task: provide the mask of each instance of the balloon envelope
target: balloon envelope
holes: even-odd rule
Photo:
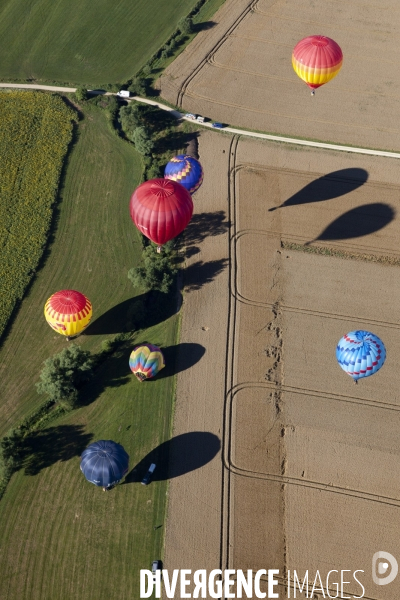
[[[362,330],[353,331],[342,337],[338,344],[336,351],[336,357],[341,368],[355,380],[369,376],[377,372],[383,366],[386,356],[386,350],[384,345],[380,338],[370,332]]]
[[[52,295],[45,304],[44,313],[47,322],[53,329],[62,335],[69,336],[77,335],[87,327],[92,317],[92,306],[88,298],[78,291],[72,290],[62,290]]]
[[[80,468],[87,480],[97,486],[105,487],[117,484],[124,476],[127,473],[129,464],[129,456],[121,445],[111,440],[101,440],[93,443],[84,450],[81,457],[81,463]]]
[[[171,180],[158,178],[140,184],[131,197],[130,204],[130,212],[132,220],[141,233],[158,245],[162,245],[175,237],[184,230],[192,217],[193,209],[193,203],[190,193],[179,183]]]
[[[328,82],[338,74],[343,62],[343,55],[340,46],[332,39],[324,36],[314,35],[302,39],[295,47],[292,54],[292,64],[296,73],[311,89],[315,89]]]
[[[165,365],[164,357],[162,351],[158,347],[151,344],[144,344],[134,348],[129,359],[129,365],[131,370],[141,381],[148,378],[154,377]]]
[[[182,185],[192,194],[199,188],[203,180],[203,170],[199,161],[190,155],[177,155],[170,160],[166,166],[164,173],[165,178],[179,182]]]

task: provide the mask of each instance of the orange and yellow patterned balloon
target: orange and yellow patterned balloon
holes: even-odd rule
[[[328,82],[336,76],[341,68],[343,61],[343,55],[340,46],[332,39],[324,36],[314,35],[303,39],[295,46],[292,56],[292,64],[296,73],[311,89],[315,89]]]
[[[44,312],[46,320],[53,329],[62,335],[70,337],[76,335],[84,330],[88,325],[92,316],[92,306],[88,298],[78,291],[72,290],[62,290],[52,295],[46,302]]]

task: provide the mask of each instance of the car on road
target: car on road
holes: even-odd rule
[[[162,570],[162,561],[160,560],[154,560],[152,563],[152,571],[153,579],[155,582],[156,578],[156,574],[157,570]]]
[[[149,468],[145,476],[144,477],[141,482],[144,485],[148,485],[150,482],[152,476],[156,467],[156,463],[152,463]]]
[[[192,120],[196,120],[196,115],[191,113],[186,113],[185,115],[184,113],[184,118],[190,119]]]
[[[121,90],[117,92],[117,96],[125,98],[129,98],[130,96],[130,92],[126,90]]]
[[[213,124],[212,122],[212,127],[215,128],[221,129],[225,126],[222,123],[218,122],[214,122]]]
[[[204,119],[205,120],[203,116],[199,115],[198,115],[196,119],[198,121],[196,122],[204,123]]]

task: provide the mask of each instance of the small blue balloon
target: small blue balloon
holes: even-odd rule
[[[356,381],[361,378],[367,377],[377,372],[384,364],[386,357],[386,350],[384,345],[380,338],[370,332],[362,330],[353,331],[342,337],[337,346],[336,351],[336,357],[338,362],[342,369],[352,377]]]

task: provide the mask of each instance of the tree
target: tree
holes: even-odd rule
[[[145,96],[146,94],[146,80],[143,78],[138,77],[134,77],[131,84],[128,88],[128,89],[132,94],[140,96]]]
[[[154,146],[154,141],[150,138],[150,134],[148,130],[145,126],[140,126],[135,129],[132,134],[131,138],[138,152],[145,155],[150,153]]]
[[[162,253],[157,253],[155,244],[150,244],[143,250],[143,265],[132,269],[128,273],[128,277],[135,287],[139,287],[154,290],[158,290],[164,293],[168,293],[174,281],[177,270],[172,263],[171,246],[164,245]]]
[[[152,70],[151,64],[147,63],[143,66],[142,71],[145,76],[150,74]]]
[[[145,176],[147,181],[148,180],[163,177],[163,175],[161,167],[155,160],[149,167],[146,171]]]
[[[38,393],[46,393],[52,400],[63,403],[72,408],[77,398],[78,388],[92,376],[93,361],[90,352],[82,350],[79,346],[72,344],[60,353],[48,359],[44,363],[44,367],[40,375],[40,380],[36,385]]]
[[[78,101],[84,101],[88,99],[88,91],[86,88],[82,87],[78,87],[75,93],[76,97]]]
[[[16,466],[21,451],[23,446],[23,435],[21,430],[17,429],[11,429],[7,434],[1,441],[0,444],[2,458],[5,466],[11,467]]]
[[[181,19],[178,23],[178,27],[180,31],[184,34],[191,34],[193,31],[193,21],[191,17],[186,17]]]

